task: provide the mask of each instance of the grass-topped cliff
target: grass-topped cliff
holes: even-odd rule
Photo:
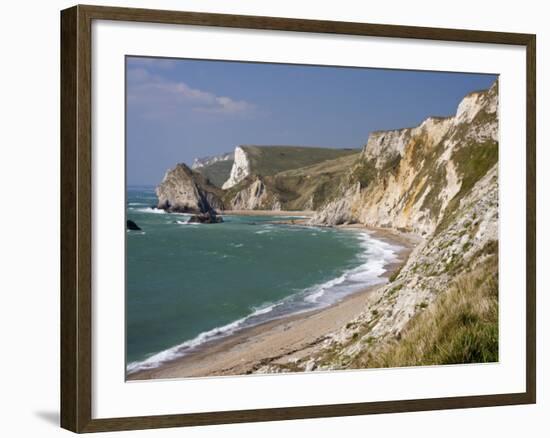
[[[360,152],[356,149],[346,149],[315,147],[287,146],[251,146],[240,146],[246,152],[250,165],[250,173],[265,176],[270,176],[293,169],[297,169],[346,156]]]
[[[322,206],[336,195],[343,178],[347,178],[348,169],[357,161],[360,154],[357,150],[352,153],[346,150],[340,157],[320,162],[307,166],[283,171],[270,175],[266,175],[259,173],[253,174],[246,177],[234,186],[226,190],[224,197],[224,204],[235,209],[300,210],[314,210]]]
[[[339,186],[316,213],[311,223],[321,225],[355,223],[410,232],[423,237],[406,261],[387,283],[369,295],[359,316],[331,335],[322,339],[304,355],[288,364],[280,360],[259,371],[275,372],[485,362],[498,361],[498,82],[491,89],[468,94],[460,104],[454,117],[428,119],[416,128],[373,133],[360,155],[347,172],[338,178]]]
[[[227,160],[212,162],[198,168],[193,168],[193,170],[203,175],[207,179],[209,183],[217,187],[221,188],[223,184],[229,177],[233,163],[233,159]]]

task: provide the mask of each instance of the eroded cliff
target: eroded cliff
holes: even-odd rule
[[[162,181],[156,189],[156,193],[158,200],[158,208],[163,209],[169,212],[196,213],[208,213],[217,209],[223,209],[223,203],[221,199],[222,194],[220,189],[209,184],[207,180],[201,175],[192,171],[189,167],[181,163],[174,168],[167,171]]]
[[[496,82],[489,90],[469,94],[461,102],[454,117],[446,118],[429,118],[417,127],[398,130],[372,133],[364,148],[361,157],[350,172],[347,179],[340,187],[340,195],[320,209],[312,220],[312,224],[334,225],[349,222],[357,222],[372,226],[386,227],[410,231],[423,235],[431,234],[443,218],[453,199],[463,196],[498,161],[498,86]]]

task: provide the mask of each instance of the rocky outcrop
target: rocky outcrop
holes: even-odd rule
[[[141,229],[135,222],[131,220],[127,220],[127,228],[128,230],[141,231]]]
[[[235,148],[234,155],[234,160],[230,175],[228,180],[223,184],[222,189],[229,189],[237,184],[243,180],[250,175],[250,163],[248,158],[243,148],[239,146]]]
[[[368,225],[408,230],[426,236],[432,233],[443,218],[453,198],[471,188],[498,160],[498,86],[496,82],[489,90],[470,94],[462,100],[454,117],[444,118],[430,117],[417,127],[371,134],[359,160],[350,173],[348,179],[341,188],[341,195],[323,206],[313,218],[311,223],[332,225],[347,222],[359,222]]]
[[[156,189],[156,193],[158,200],[158,208],[163,209],[169,212],[192,213],[209,213],[216,209],[223,209],[220,190],[213,186],[209,185],[203,176],[194,172],[184,164],[180,163],[174,168],[167,171],[161,183]]]
[[[194,215],[189,218],[188,223],[199,223],[208,224],[217,223],[221,223],[223,222],[223,218],[215,213],[213,210],[208,212]]]
[[[246,185],[233,196],[231,200],[231,209],[236,210],[253,210],[257,209],[270,210],[281,210],[281,204],[277,196],[272,193],[270,193],[261,177],[255,176],[250,183]]]

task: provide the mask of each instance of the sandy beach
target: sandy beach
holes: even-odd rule
[[[307,356],[312,347],[325,340],[328,334],[341,328],[360,314],[364,307],[367,297],[381,285],[376,285],[362,289],[329,307],[283,318],[245,329],[227,337],[206,343],[191,353],[163,364],[153,369],[139,370],[127,376],[127,380],[139,380],[250,374],[269,364],[285,364],[289,366],[297,359]],[[384,229],[366,228],[362,225],[346,225],[338,227],[358,231],[368,231],[373,237],[401,247],[398,253],[399,258],[396,262],[386,265],[384,277],[388,277],[403,264],[418,241],[417,237]],[[290,212],[281,212],[281,216],[288,216]],[[307,212],[291,212],[300,215]]]

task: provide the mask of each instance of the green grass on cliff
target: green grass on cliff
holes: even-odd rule
[[[498,161],[498,143],[493,141],[488,141],[481,143],[469,143],[454,152],[452,159],[462,180],[460,191],[452,199],[446,209],[443,217],[437,227],[435,234],[443,232],[455,219],[460,201],[474,186]]]
[[[246,152],[250,162],[251,173],[263,176],[270,176],[285,171],[310,166],[325,161],[357,153],[359,149],[344,149],[330,148],[310,147],[288,146],[251,146],[241,146]]]
[[[261,176],[269,194],[276,196],[280,201],[284,210],[303,210],[307,207],[317,209],[338,195],[341,183],[347,176],[350,169],[358,159],[360,155],[359,150],[346,150],[341,156],[309,165],[280,172],[273,175]],[[253,174],[224,193],[224,202],[228,205],[236,194],[253,182],[258,174]],[[314,205],[309,205],[311,198]]]
[[[347,175],[350,168],[357,160],[360,154],[358,151],[353,151],[356,153],[346,154],[340,157],[296,169],[288,170],[266,178],[266,183],[273,192],[277,193],[285,209],[294,210],[301,210],[310,199],[313,199],[313,209],[317,209],[328,201],[333,199],[339,192],[340,188],[340,184]]]
[[[472,363],[497,362],[499,357],[498,346],[498,262],[497,255],[493,254],[472,271],[459,276],[447,292],[442,293],[432,304],[422,306],[417,315],[413,317],[398,339],[392,341],[374,355],[360,358],[360,365],[371,368]]]
[[[233,160],[227,160],[223,161],[219,161],[193,170],[199,173],[206,177],[206,178],[211,184],[216,186],[221,187],[225,181],[229,178],[231,170],[233,164]]]

